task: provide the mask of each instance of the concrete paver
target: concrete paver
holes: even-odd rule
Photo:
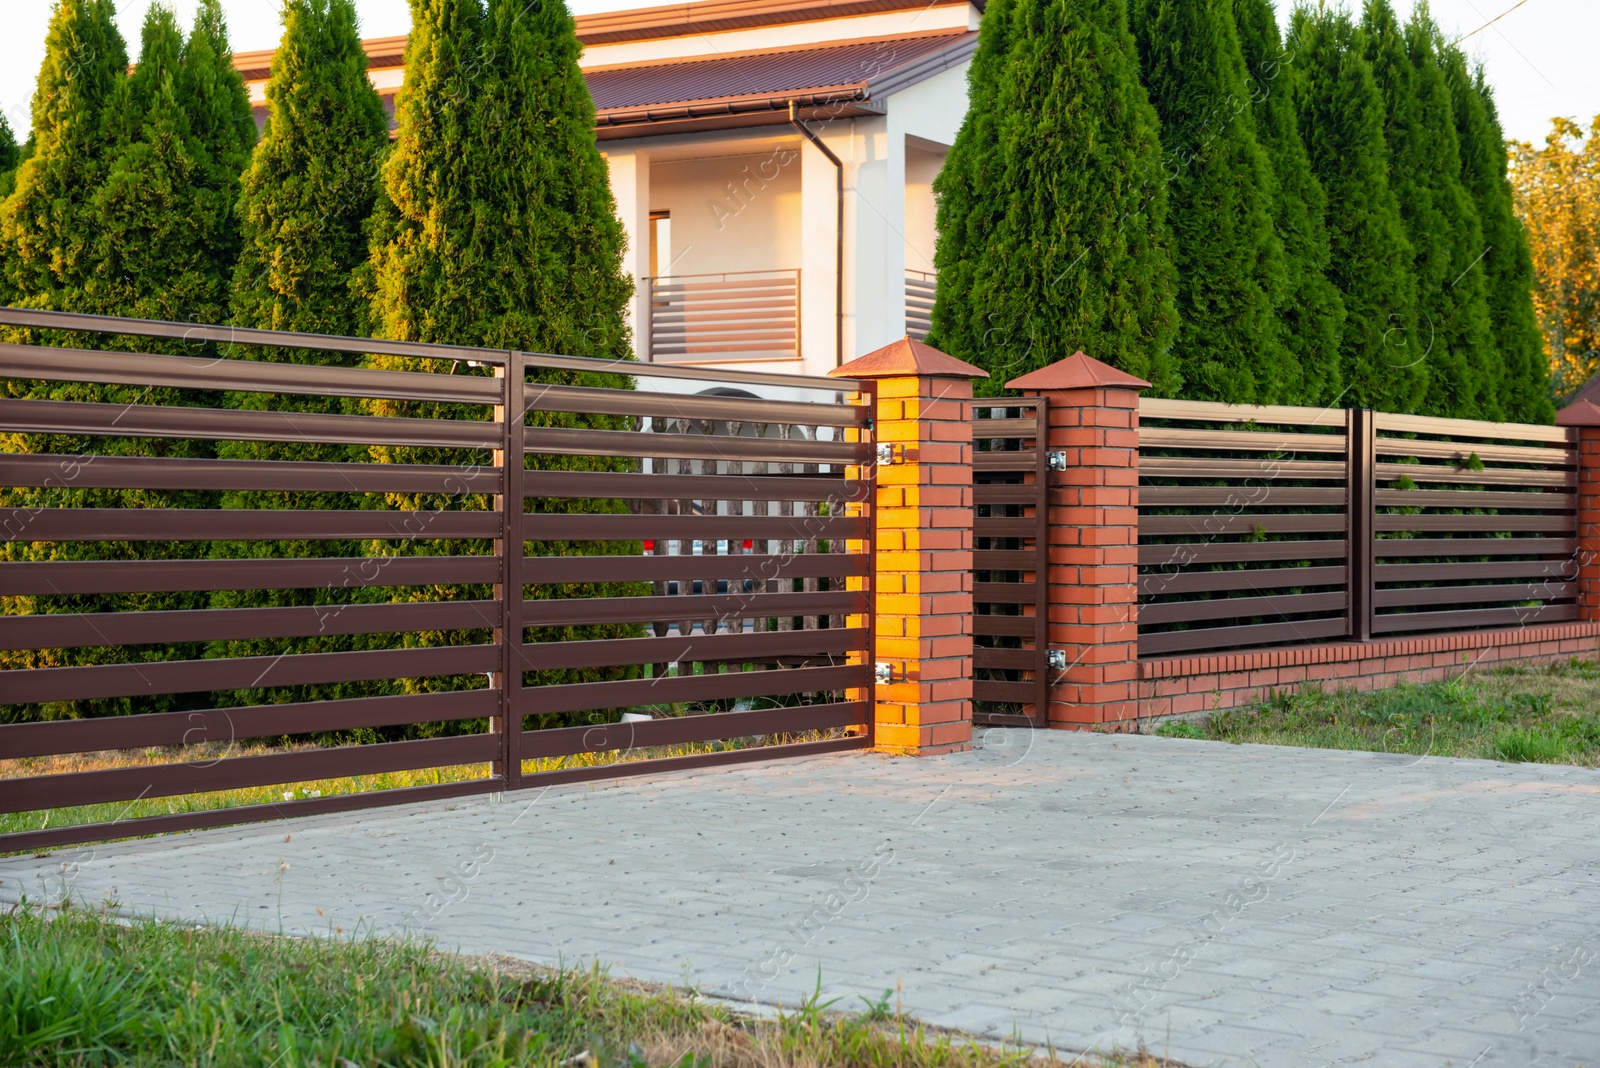
[[[1197,1065],[1600,1066],[1600,774],[1586,769],[1411,758],[1111,735],[1030,733],[980,730],[978,752],[921,760],[846,755],[339,815],[0,859],[0,900],[117,900],[128,911],[196,922],[234,922],[293,933],[420,932],[467,953],[502,952],[550,964],[599,960],[642,980],[695,983],[709,994],[793,1006],[816,988],[853,1008],[893,990],[906,1010],[930,1022],[1072,1050],[1140,1045]]]

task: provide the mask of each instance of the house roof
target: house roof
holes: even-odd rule
[[[893,0],[701,0],[697,2],[681,3],[576,17],[577,36],[584,45],[608,44],[703,33],[709,33],[902,10],[918,10],[944,3],[969,3],[982,12],[985,0]]]

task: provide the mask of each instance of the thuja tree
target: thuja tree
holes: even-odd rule
[[[1345,311],[1339,291],[1326,277],[1331,255],[1325,219],[1326,196],[1311,167],[1300,133],[1291,87],[1295,52],[1283,46],[1271,0],[1235,0],[1234,7],[1243,58],[1247,68],[1257,135],[1271,162],[1273,218],[1284,252],[1286,282],[1277,305],[1282,343],[1295,370],[1283,398],[1293,403],[1322,404],[1331,402],[1344,389],[1339,354]]]
[[[1341,342],[1342,404],[1393,411],[1416,411],[1427,393],[1426,351],[1416,332],[1416,281],[1411,269],[1412,252],[1395,195],[1389,184],[1389,155],[1384,136],[1384,101],[1366,56],[1363,35],[1345,12],[1301,7],[1293,13],[1290,40],[1295,53],[1294,88],[1301,132],[1313,170],[1328,196],[1327,221],[1331,249],[1329,278],[1339,288],[1347,313]]]
[[[633,289],[622,269],[624,237],[593,131],[594,107],[577,64],[579,49],[572,18],[555,0],[413,0],[406,85],[397,102],[398,139],[383,172],[383,190],[366,286],[375,333],[388,338],[631,360],[631,342],[623,315]],[[626,418],[537,411],[525,416],[530,425],[626,430]],[[528,551],[548,556],[638,553],[638,542],[531,544]],[[530,595],[537,598],[592,597],[634,592],[627,584],[533,585]],[[623,470],[627,461],[576,454],[530,457],[531,464],[552,469]],[[633,381],[625,374],[545,371],[540,382],[628,388]],[[639,633],[633,626],[593,626],[536,631],[538,640],[621,637]],[[373,458],[390,462],[461,462],[462,456],[427,449],[376,447]],[[622,513],[620,500],[592,499],[584,501],[535,500],[534,509]],[[616,677],[611,671],[575,669],[543,673],[536,682],[553,683]],[[451,372],[449,361],[374,358],[374,366]],[[472,418],[480,412],[446,405],[408,405],[408,413]],[[396,495],[392,504],[417,507],[421,498]],[[368,411],[392,414],[398,405],[373,403]],[[446,596],[483,596],[483,591],[462,589]],[[474,680],[451,680],[447,686],[476,685]]]
[[[978,387],[993,396],[1009,378],[1067,357],[1077,349],[1153,382],[1157,393],[1171,396],[1183,382],[1171,350],[1177,325],[1167,187],[1156,114],[1139,79],[1137,53],[1123,0],[995,0],[986,11],[969,75],[970,107],[934,189],[938,196],[938,284],[929,342],[991,373]]]
[[[1491,327],[1504,369],[1499,380],[1489,385],[1500,397],[1505,419],[1541,423],[1553,420],[1553,408],[1548,391],[1549,369],[1532,301],[1532,262],[1525,235],[1514,213],[1513,197],[1507,173],[1508,153],[1491,94],[1480,69],[1473,71],[1459,48],[1445,46],[1439,54],[1451,100],[1459,142],[1462,182],[1478,209],[1486,251],[1482,260]]]
[[[1161,138],[1170,165],[1169,216],[1177,277],[1176,298],[1179,326],[1175,342],[1186,397],[1235,403],[1272,403],[1298,396],[1297,368],[1281,344],[1277,308],[1288,286],[1282,247],[1274,227],[1270,162],[1257,139],[1243,57],[1228,0],[1133,0],[1131,11],[1145,88],[1161,122]]]
[[[378,169],[388,146],[388,119],[381,100],[369,80],[353,0],[289,0],[282,12],[284,30],[266,88],[269,119],[245,171],[237,211],[243,245],[233,277],[232,320],[242,327],[338,335],[356,335],[365,321],[360,299],[351,291],[352,275],[367,259],[366,225],[376,198]],[[217,451],[227,459],[339,462],[366,459],[365,446],[300,443],[224,442]],[[222,591],[212,597],[214,608],[334,604],[348,598],[377,599],[381,589],[346,589],[339,583],[318,590]],[[325,652],[382,646],[384,639],[323,633],[309,638],[212,643],[214,656],[272,655],[281,652]],[[226,494],[224,507],[336,509],[362,507],[365,499],[353,494],[301,491],[256,491]],[[215,544],[214,556],[356,557],[360,544],[344,540]],[[240,393],[227,396],[228,407],[333,414],[346,412],[347,401],[323,395],[271,395]],[[237,701],[328,699],[380,692],[378,683],[279,688],[263,695],[234,694]],[[346,364],[350,357],[305,349],[275,350],[242,349],[232,355],[318,365]]]
[[[16,141],[14,132],[5,116],[0,114],[0,200],[10,195],[15,186],[15,172],[21,158],[21,150]]]

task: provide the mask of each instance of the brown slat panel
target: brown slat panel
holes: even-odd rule
[[[328,540],[362,539],[387,540],[494,538],[500,532],[499,516],[492,512],[437,512],[232,509],[228,510],[68,508],[42,510],[32,515],[20,537],[30,541],[55,541]]]
[[[750,436],[628,432],[580,429],[523,428],[524,449],[530,453],[627,457],[666,457],[758,462],[810,462],[836,464],[865,463],[869,458],[867,445],[863,443],[760,438]]]
[[[0,779],[0,811],[10,812],[106,803],[213,790],[239,789],[267,785],[491,761],[499,752],[499,739],[492,735],[470,735],[457,737],[396,742],[227,759],[203,765],[181,764],[116,769],[19,779]]]
[[[1374,530],[1381,532],[1406,531],[1490,532],[1511,531],[1544,532],[1561,533],[1576,530],[1576,518],[1571,515],[1472,515],[1468,514],[1412,515],[1378,513],[1374,518]]]
[[[1140,507],[1222,507],[1231,509],[1248,506],[1325,506],[1342,507],[1346,501],[1343,489],[1335,488],[1279,486],[1268,483],[1241,486],[1140,486],[1138,499]]]
[[[1347,555],[1343,538],[1308,541],[1207,543],[1193,544],[1140,544],[1138,552],[1138,564],[1142,567],[1185,566],[1189,564],[1299,560],[1342,559]]]
[[[748,578],[760,587],[767,579],[860,576],[870,574],[870,561],[866,554],[814,553],[810,554],[552,557],[524,558],[521,576],[525,584],[623,581],[663,581],[726,580],[735,585],[729,587],[737,594],[739,583]],[[4,567],[0,565],[0,578],[4,577]]]
[[[1033,671],[1039,666],[1039,656],[1037,650],[1028,649],[991,648],[977,645],[974,649],[974,665],[976,669],[1014,670]]]
[[[1170,515],[1140,515],[1138,525],[1141,537],[1191,534],[1201,536],[1246,535],[1260,530],[1269,533],[1303,533],[1344,531],[1346,523],[1343,515],[1330,513],[1303,515],[1286,514]]]
[[[1032,704],[1039,695],[1035,683],[988,680],[977,679],[973,681],[973,700],[978,701],[1005,703]]]
[[[24,455],[12,454],[3,459],[4,479],[9,485],[90,488],[293,490],[372,493],[397,492],[500,493],[500,474],[496,468],[470,465],[413,465],[366,463],[330,463],[105,456]]]
[[[666,539],[706,541],[756,539],[865,539],[869,524],[866,518],[840,516],[705,516],[621,515],[576,515],[557,513],[529,513],[525,519],[524,534],[528,540],[619,540]]]
[[[1562,580],[1576,577],[1576,560],[1561,560],[1499,561],[1410,564],[1380,564],[1375,567],[1376,582],[1380,583],[1401,582],[1451,582],[1514,578],[1533,578],[1549,580]]]
[[[1379,488],[1374,495],[1374,503],[1381,507],[1483,508],[1539,509],[1548,510],[1575,509],[1577,497],[1572,493],[1424,490],[1396,490]]]
[[[34,649],[191,642],[349,634],[391,633],[495,627],[501,611],[498,602],[486,600],[430,603],[333,605],[235,609],[56,614],[0,617],[0,649]]]
[[[6,672],[7,702],[60,701],[155,693],[176,693],[318,684],[335,682],[485,673],[500,669],[501,651],[495,646],[483,645],[291,655],[91,666]]]
[[[52,827],[0,836],[0,853],[37,850],[95,842],[121,840],[162,833],[247,824],[338,812],[357,811],[381,806],[419,803],[501,791],[505,786],[499,776],[419,787],[378,790],[261,805],[243,806],[85,824]]]
[[[974,584],[973,596],[976,603],[1035,604],[1038,597],[1037,582],[1004,583],[998,582],[978,582]]]
[[[1379,607],[1407,607],[1424,605],[1486,603],[1500,601],[1527,601],[1532,600],[1551,601],[1569,599],[1577,595],[1576,583],[1551,580],[1512,585],[1440,586],[1418,588],[1377,590],[1374,595],[1374,604]]]
[[[1481,471],[1463,471],[1453,467],[1423,464],[1379,463],[1375,465],[1376,478],[1380,483],[1406,478],[1417,483],[1443,484],[1535,486],[1573,488],[1577,485],[1576,473],[1570,470],[1488,469]]]
[[[1025,572],[1036,571],[1039,564],[1039,556],[1035,550],[989,550],[979,549],[974,552],[974,570],[1020,571]]]
[[[1377,412],[1375,418],[1377,429],[1413,433],[1424,433],[1468,437],[1476,436],[1506,440],[1531,440],[1561,443],[1568,443],[1576,440],[1573,428],[1511,423],[1502,423]]]
[[[680,499],[750,501],[794,500],[799,501],[863,501],[867,497],[868,483],[844,479],[837,475],[685,475],[632,472],[547,471],[528,470],[522,476],[524,493],[529,497]]]
[[[1531,555],[1569,555],[1577,550],[1576,539],[1540,538],[1447,538],[1443,539],[1376,539],[1374,553],[1376,558],[1406,558],[1452,556],[1474,557],[1480,556]]]
[[[493,422],[390,418],[275,411],[256,411],[33,400],[0,400],[0,426],[9,431],[130,437],[187,438],[305,443],[410,445],[461,448],[493,448],[500,442],[501,432]]]
[[[261,589],[340,588],[434,584],[490,583],[500,581],[499,557],[413,557],[387,556],[362,558],[173,560],[169,561],[69,561],[0,563],[0,596]]]
[[[847,653],[867,651],[867,630],[860,628],[832,628],[811,630],[674,636],[523,644],[518,655],[526,670],[536,670],[717,661],[769,662],[779,659],[804,658],[818,655],[844,657]]]
[[[1499,608],[1436,612],[1386,614],[1375,616],[1373,627],[1374,633],[1393,633],[1405,631],[1454,630],[1494,626],[1517,626],[1538,622],[1556,622],[1578,618],[1578,607],[1571,604],[1547,604],[1536,607],[1520,608]]]
[[[1549,465],[1570,464],[1575,463],[1575,456],[1568,447],[1509,446],[1470,442],[1450,442],[1415,439],[1399,439],[1378,437],[1375,442],[1378,456],[1402,456],[1423,458],[1464,459],[1475,453],[1482,461]]]
[[[1039,520],[1035,517],[986,517],[978,516],[973,519],[973,535],[977,538],[1033,538],[1039,534]]]
[[[1341,637],[1345,634],[1346,620],[1342,616],[1333,619],[1288,621],[1235,627],[1197,628],[1188,630],[1148,634],[1140,633],[1139,650],[1141,657],[1204,649],[1220,649],[1269,644],[1292,644],[1319,638]]]
[[[750,671],[711,672],[659,678],[533,687],[521,691],[523,714],[548,714],[611,708],[631,708],[643,705],[654,705],[871,687],[873,667],[864,663],[844,666],[826,666]]]
[[[1005,504],[1036,505],[1040,496],[1039,488],[1036,484],[1006,483],[978,483],[973,486],[974,505],[1001,505]]]
[[[1342,566],[1268,569],[1246,569],[1179,574],[1147,573],[1139,577],[1139,593],[1148,596],[1204,592],[1222,592],[1238,590],[1270,590],[1279,588],[1330,585],[1343,585],[1348,571]]]
[[[1294,454],[1344,452],[1346,437],[1342,434],[1308,434],[1195,429],[1140,426],[1139,434],[1140,449],[1161,448],[1211,449],[1221,451],[1247,451],[1288,452]]]
[[[698,595],[592,598],[577,600],[530,601],[525,604],[524,623],[527,627],[686,620],[747,619],[762,617],[849,614],[867,612],[868,594],[859,590],[816,593],[760,593],[744,595]]]
[[[780,709],[720,713],[659,719],[648,722],[617,723],[523,732],[521,743],[523,759],[536,759],[701,742],[762,734],[794,733],[854,726],[865,722],[869,706],[864,702],[839,702]]]
[[[1139,408],[1141,419],[1177,419],[1216,423],[1253,422],[1266,425],[1282,424],[1287,425],[1322,426],[1344,428],[1343,413],[1341,409],[1306,406],[1269,406],[1178,400],[1149,397],[1140,397]]]
[[[468,374],[450,375],[222,358],[201,358],[0,343],[0,364],[6,377],[62,381],[95,382],[183,388],[350,397],[429,400],[495,405],[503,395],[502,383],[493,378]]]
[[[975,614],[973,618],[974,634],[978,636],[1013,636],[1030,638],[1035,637],[1038,631],[1038,621],[1036,617],[981,614]]]
[[[557,411],[695,419],[729,420],[746,423],[780,423],[813,426],[865,426],[869,415],[863,406],[852,404],[764,400],[759,399],[597,388],[531,383],[526,410]]]
[[[1141,478],[1159,477],[1221,479],[1304,480],[1344,480],[1345,464],[1341,461],[1311,461],[1301,460],[1156,457],[1141,455],[1139,465]]]
[[[337,730],[468,719],[495,716],[501,710],[498,690],[481,689],[464,691],[305,702],[222,709],[0,725],[0,749],[9,758],[232,741]]]
[[[985,452],[975,450],[972,454],[973,458],[973,469],[975,473],[1000,472],[1021,472],[1032,473],[1036,471],[1038,462],[1034,450]]]
[[[1037,417],[1030,416],[1021,418],[975,418],[972,422],[974,439],[1019,438],[1036,438],[1039,430]]]
[[[1283,616],[1303,613],[1344,611],[1346,597],[1343,591],[1329,593],[1291,594],[1184,601],[1142,605],[1139,609],[1139,623],[1145,625],[1262,616]]]

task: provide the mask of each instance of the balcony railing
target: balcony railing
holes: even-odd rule
[[[799,269],[794,270],[648,277],[650,300],[648,359],[652,362],[669,363],[799,359]]]
[[[936,274],[930,272],[907,270],[905,279],[906,327],[908,335],[919,340],[925,338],[931,329],[931,314],[934,302]]]

